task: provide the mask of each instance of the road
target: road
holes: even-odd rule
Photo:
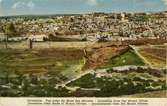
[[[94,70],[88,70],[86,71],[74,78],[65,82],[63,82],[59,84],[56,85],[56,88],[60,87],[59,86],[67,88],[67,89],[75,91],[78,87],[73,87],[65,86],[68,84],[86,75],[86,74],[93,73],[94,73]]]

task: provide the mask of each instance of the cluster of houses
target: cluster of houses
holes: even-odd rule
[[[5,25],[7,23],[13,23],[17,31],[22,34],[21,37],[8,38],[10,39],[8,40],[18,40],[31,39],[34,41],[44,41],[44,38],[48,38],[48,34],[53,34],[55,36],[61,36],[71,38],[76,38],[81,39],[85,38],[90,41],[96,41],[101,38],[103,38],[107,40],[135,40],[141,38],[145,38],[156,39],[158,38],[167,39],[167,12],[160,12],[156,13],[96,13],[79,15],[59,16],[54,16],[46,18],[32,18],[28,19],[27,17],[4,18],[0,18],[0,22],[1,26]],[[0,40],[3,40],[5,37],[3,33],[2,32],[2,27],[0,27]]]
[[[4,33],[0,33],[0,41],[5,41],[7,39],[8,41],[12,41],[16,42],[19,41],[30,40],[36,42],[43,42],[44,40],[44,39],[48,38],[48,36],[44,34],[35,35],[37,34],[33,35],[24,36],[16,37],[9,37],[8,39]]]

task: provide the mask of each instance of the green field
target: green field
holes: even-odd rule
[[[103,65],[98,68],[102,68],[100,69],[105,68],[109,68],[118,66],[131,65],[135,65],[140,66],[141,64],[141,66],[145,65],[142,61],[133,51],[129,50],[129,51],[123,54],[112,58],[106,61]]]

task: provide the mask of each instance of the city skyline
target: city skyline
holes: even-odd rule
[[[97,12],[104,12],[108,13],[113,12],[147,12],[166,11],[167,9],[167,0],[0,0],[0,16],[20,15],[36,15],[55,14],[79,14]]]

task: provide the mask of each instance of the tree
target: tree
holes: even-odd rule
[[[10,23],[6,25],[3,29],[4,32],[6,36],[5,41],[5,47],[7,48],[8,39],[9,37],[17,35],[17,32],[13,23]]]
[[[6,35],[8,35],[8,37],[16,36],[17,34],[17,32],[13,23],[10,23],[6,25],[5,30]]]

